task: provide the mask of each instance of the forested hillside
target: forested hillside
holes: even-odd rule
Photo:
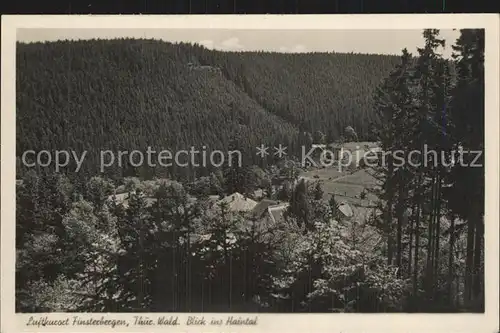
[[[271,144],[282,143],[298,150],[299,132],[324,133],[328,140],[339,139],[345,126],[354,126],[361,139],[369,137],[371,124],[376,122],[372,99],[374,89],[398,61],[397,57],[373,55],[343,54],[284,54],[259,52],[247,53],[230,53],[209,50],[198,45],[174,44],[152,40],[121,40],[64,41],[47,43],[17,44],[17,153],[19,157],[25,150],[61,149],[88,150],[83,171],[94,171],[97,167],[98,150],[146,150],[148,145],[160,150],[207,146],[207,149],[226,149],[229,144],[238,145],[248,159],[255,159],[254,148],[262,143]],[[163,176],[179,175],[185,177],[199,176],[187,168],[180,170],[168,170]],[[127,168],[114,171],[129,176],[149,176]],[[197,65],[207,65],[220,70],[198,69]]]

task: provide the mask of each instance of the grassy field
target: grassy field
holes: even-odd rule
[[[333,194],[339,199],[356,205],[365,206],[373,205],[373,203],[377,201],[377,197],[368,190],[377,186],[377,181],[372,174],[374,172],[366,168],[358,170],[353,173],[345,172],[339,172],[337,168],[323,168],[325,169],[310,170],[300,175],[310,181],[318,181],[321,183],[324,193],[324,199],[328,201]],[[366,188],[366,198],[361,199],[361,194]]]
[[[375,177],[374,178],[374,173],[372,170],[368,169],[361,169],[357,171],[340,179],[337,180],[337,182],[345,184],[347,184],[362,185],[366,187],[368,186],[372,187],[377,185],[379,183]]]
[[[299,175],[302,177],[306,179],[307,180],[320,180],[324,181],[336,179],[336,178],[348,175],[350,174],[347,172],[343,172],[339,171],[337,167],[333,167],[329,168],[322,168],[309,170]]]
[[[339,166],[335,166],[327,168],[320,168],[310,169],[300,174],[300,177],[311,182],[320,182],[324,193],[324,200],[329,200],[333,194],[337,199],[359,207],[369,207],[374,205],[379,199],[369,191],[375,187],[380,183],[374,176],[374,171],[368,168],[359,169],[351,171],[347,170],[340,171]],[[354,152],[358,150],[365,152],[369,149],[377,147],[377,143],[373,142],[347,142],[347,143],[338,144],[346,151]],[[365,191],[366,197],[360,198]]]

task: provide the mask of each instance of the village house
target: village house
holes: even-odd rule
[[[349,218],[354,216],[354,213],[352,207],[346,202],[341,202],[340,204],[339,202],[338,208],[339,212],[343,214],[344,217]]]
[[[283,204],[279,204],[268,207],[268,213],[272,223],[277,224],[281,223],[284,221],[285,217],[285,213],[289,206],[289,204],[287,203],[281,203]]]
[[[284,214],[289,206],[289,203],[283,202],[267,199],[263,199],[254,208],[251,213],[253,218],[260,221],[263,225],[275,225],[284,222]]]
[[[218,201],[218,204],[227,204],[230,211],[235,212],[248,212],[253,210],[258,203],[255,201],[237,192],[229,195]]]

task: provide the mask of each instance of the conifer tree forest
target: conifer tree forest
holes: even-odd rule
[[[454,50],[451,60],[439,54],[445,43],[436,29],[425,29],[421,46],[414,55],[403,49],[400,56],[329,53],[286,54],[263,52],[220,52],[194,44],[130,39],[17,43],[16,153],[18,158],[16,200],[16,312],[484,312],[484,155],[464,154],[456,161],[456,151],[484,151],[484,29],[462,29],[457,41],[447,41]],[[320,184],[300,179],[299,170],[271,156],[264,160],[255,156],[255,146],[284,144],[290,159],[297,160],[303,144],[341,142],[347,138],[378,142],[384,152],[402,151],[401,157],[417,163],[401,163],[391,154],[370,169],[381,184],[362,194],[377,197],[373,210],[380,212],[363,218],[345,218],[336,195],[327,200]],[[194,146],[210,149],[239,149],[244,153],[242,166],[153,168],[127,165],[99,170],[99,150],[144,150],[148,147],[178,149]],[[23,151],[58,150],[88,151],[84,164],[77,174],[72,163],[58,172],[51,167],[27,167],[20,162]],[[257,215],[232,211],[230,203],[218,200],[238,191],[263,205],[268,200],[288,203],[282,223],[267,223]],[[264,199],[257,199],[253,193],[261,188]],[[431,149],[435,155],[412,154]],[[193,66],[214,69],[209,71],[193,70]],[[118,197],[126,192],[126,203]]]

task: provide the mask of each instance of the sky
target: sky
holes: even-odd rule
[[[316,52],[345,52],[400,55],[403,48],[407,48],[410,53],[416,54],[417,48],[423,46],[422,30],[408,30],[402,29],[380,30],[256,30],[214,29],[54,29],[45,28],[41,29],[17,29],[17,40],[21,42],[51,41],[69,39],[90,39],[94,38],[109,39],[126,37],[135,38],[152,38],[172,42],[188,42],[201,44],[208,48],[226,51],[268,51],[293,53]],[[440,51],[445,57],[451,56],[451,47],[459,36],[459,31],[449,30],[440,30],[440,36],[446,40],[446,47]]]

